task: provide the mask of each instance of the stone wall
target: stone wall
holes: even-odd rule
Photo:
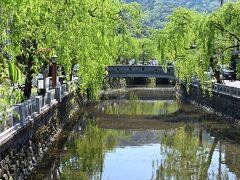
[[[37,116],[33,120],[29,121],[26,125],[22,127],[5,142],[0,145],[1,152],[0,153],[0,179],[25,179],[32,173],[38,162],[40,162],[48,148],[50,146],[61,130],[71,118],[78,108],[81,103],[83,103],[83,98],[77,93],[72,92],[67,95],[61,99],[61,102],[56,103],[43,111]]]
[[[187,102],[200,106],[208,110],[212,111],[228,120],[237,124],[240,124],[240,115],[239,111],[240,103],[240,97],[238,96],[233,95],[233,93],[216,91],[213,88],[209,94],[209,90],[206,89],[205,92],[198,86],[191,84],[189,92],[186,91],[186,87],[184,85],[180,85],[178,88],[177,94],[180,99]]]

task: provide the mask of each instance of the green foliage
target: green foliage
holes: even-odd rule
[[[239,27],[239,21],[238,19],[239,15],[240,2],[235,3],[226,3],[223,7],[209,15],[210,14],[201,14],[195,11],[184,8],[179,8],[174,11],[163,29],[159,30],[154,30],[152,34],[152,39],[155,39],[160,57],[162,63],[169,61],[176,61],[175,68],[175,72],[178,78],[182,80],[186,80],[188,85],[192,79],[196,77],[200,78],[202,85],[207,80],[204,74],[205,71],[209,71],[210,66],[212,67],[215,74],[220,64],[229,64],[234,59],[233,54],[233,50],[239,47],[240,40]]]
[[[101,175],[103,169],[105,154],[113,150],[117,145],[119,137],[120,139],[124,134],[118,131],[112,130],[104,130],[99,128],[92,124],[90,124],[85,131],[84,135],[76,136],[74,140],[67,146],[68,150],[66,155],[64,157],[63,162],[65,162],[62,167],[63,172],[61,176],[62,178],[67,179],[79,177],[76,179],[100,179]]]
[[[130,99],[131,101],[123,103],[118,105],[109,103],[105,110],[106,115],[107,114],[122,115],[142,116],[150,116],[167,115],[171,114],[179,110],[178,104],[175,102],[160,101],[154,102],[139,102],[139,100],[136,100],[136,96],[130,96]]]
[[[59,59],[58,64],[63,66],[67,75],[70,75],[73,65],[78,63],[80,67],[79,76],[81,80],[82,89],[84,92],[87,88],[91,88],[95,97],[101,86],[105,72],[105,65],[112,64],[119,55],[119,49],[131,39],[131,34],[138,31],[140,15],[141,14],[140,7],[136,2],[128,5],[115,0],[95,1],[86,0],[80,1],[75,0],[71,1],[59,1],[55,0],[51,1],[44,0],[30,1],[5,1],[1,4],[0,8],[3,15],[1,18],[3,23],[0,29],[0,32],[5,43],[3,44],[5,53],[15,58],[19,55],[23,55],[25,60],[32,56],[33,60],[33,64],[32,68],[36,74],[43,65],[43,60],[39,56],[45,55],[41,50],[47,48],[53,53],[58,55]],[[20,61],[21,64],[25,65],[29,62]],[[120,55],[126,53],[123,50]],[[25,42],[33,42],[32,44]]]
[[[79,72],[80,84],[82,92],[90,92],[92,98],[98,98],[98,93],[102,86],[105,75],[105,66],[116,63],[117,59],[122,56],[131,57],[138,56],[134,49],[135,45],[132,35],[140,32],[141,23],[139,21],[141,17],[141,13],[140,6],[136,3],[127,4],[114,0],[98,0],[94,1],[90,0],[73,0],[69,1],[63,0],[25,0],[17,1],[19,0],[7,1],[1,2],[0,7],[1,14],[0,21],[0,42],[1,47],[0,54],[0,83],[2,84],[0,98],[7,98],[2,100],[0,112],[5,112],[6,108],[13,104],[13,100],[9,103],[8,98],[13,96],[17,99],[10,90],[4,92],[14,84],[17,86],[22,84],[24,79],[23,74],[25,75],[25,88],[31,88],[31,82],[34,76],[46,68],[50,62],[50,56],[54,54],[58,56],[57,64],[62,66],[68,77],[71,73],[72,69],[75,64],[79,64]],[[30,93],[24,90],[24,96],[29,97]],[[9,96],[5,96],[7,92]]]
[[[166,0],[124,0],[124,1],[129,3],[135,1],[141,4],[143,9],[145,13],[144,22],[145,24],[154,28],[163,28],[166,22],[168,22],[168,16],[172,14],[175,10],[176,8],[180,7],[184,7],[190,9],[195,10],[202,13],[207,12],[205,13],[210,13],[219,9],[220,7],[220,1],[218,0]],[[231,1],[229,2],[236,1],[237,0],[225,0],[225,2]]]
[[[189,179],[190,177],[194,179],[206,179],[208,171],[209,165],[207,161],[210,154],[209,150],[205,151],[204,148],[199,147],[199,138],[197,132],[190,126],[183,126],[171,132],[164,132],[167,134],[160,140],[163,145],[161,149],[161,154],[165,155],[166,160],[162,162],[159,169],[157,173],[158,175],[158,179]],[[201,132],[198,133],[202,136]]]
[[[8,63],[4,57],[0,65],[0,123],[1,125],[3,121],[9,120],[9,114],[12,113],[12,106],[17,103],[21,102],[24,98],[22,92],[16,87],[23,82],[23,75],[21,71],[17,66],[14,61],[8,61]]]
[[[173,6],[169,12],[162,1],[150,1],[150,10],[156,14],[160,12],[164,18],[155,18],[161,21],[159,28],[164,23],[164,28],[160,29],[151,29],[147,27],[142,28],[142,18],[144,18],[139,4],[135,3],[126,4],[117,0],[98,0],[94,1],[88,0],[73,0],[69,1],[63,0],[54,0],[50,1],[46,0],[15,0],[11,1],[3,1],[0,5],[1,14],[0,37],[1,46],[0,57],[1,72],[0,73],[0,81],[6,88],[13,84],[17,86],[22,84],[24,73],[26,76],[26,82],[31,82],[34,75],[42,71],[51,62],[49,57],[55,53],[58,57],[57,64],[62,66],[68,77],[71,73],[72,69],[75,64],[79,64],[79,73],[81,91],[88,94],[90,98],[98,98],[99,91],[102,87],[106,73],[105,69],[107,65],[119,63],[127,63],[131,57],[146,63],[151,58],[158,58],[161,64],[171,61],[176,61],[175,68],[177,77],[185,81],[189,84],[193,77],[199,77],[203,83],[206,79],[203,71],[208,71],[211,65],[215,72],[219,64],[228,63],[232,60],[232,49],[239,47],[240,35],[239,29],[240,25],[239,18],[240,14],[240,2],[234,3],[227,3],[221,8],[215,11],[211,14],[201,14],[194,10],[183,8],[174,8],[177,6],[183,6],[184,2],[187,7],[199,10],[199,5],[202,1],[187,2],[183,1],[170,1],[166,4]],[[205,1],[204,12],[211,1]],[[173,12],[168,18],[165,17]],[[145,0],[143,4],[148,4]]]
[[[166,25],[164,29],[160,30],[156,30],[153,34],[154,38],[156,42],[159,53],[161,63],[168,61],[176,61],[175,70],[176,76],[183,80],[187,80],[188,83],[190,83],[192,77],[197,76],[203,77],[203,72],[206,66],[201,60],[201,55],[199,50],[195,48],[198,39],[196,31],[198,32],[199,25],[204,17],[200,14],[192,10],[185,9],[183,8],[179,8],[169,17],[169,21]]]

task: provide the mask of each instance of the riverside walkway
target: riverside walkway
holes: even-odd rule
[[[236,88],[240,88],[240,81],[239,80],[235,81],[224,80],[223,83],[224,81],[223,85],[224,83],[227,87],[228,86]]]

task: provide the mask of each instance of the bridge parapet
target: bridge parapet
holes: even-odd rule
[[[117,65],[115,66],[108,66],[108,77],[112,78],[117,77],[123,77],[121,78],[130,77],[151,77],[160,78],[175,79],[174,72],[174,68],[169,66],[165,72],[162,66],[157,66],[139,65]]]

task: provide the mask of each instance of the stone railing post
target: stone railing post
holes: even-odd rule
[[[216,87],[217,85],[217,91],[219,94],[220,90],[220,87],[217,83]]]
[[[9,126],[12,127],[14,126],[13,115],[13,114],[12,112],[9,116]]]
[[[49,104],[50,105],[52,100],[51,99],[51,91],[48,91],[47,94],[47,104]]]
[[[19,106],[19,114],[21,122],[21,124],[24,124],[26,120],[27,116],[26,117],[27,112],[26,114],[27,108],[27,102],[23,102],[23,103],[16,105]]]
[[[36,111],[39,115],[41,113],[42,101],[43,97],[41,96],[36,96]]]
[[[219,84],[216,84],[216,92],[219,93],[220,92],[220,88]]]
[[[15,105],[14,107],[13,105],[13,115],[12,113],[13,117],[13,126],[19,122],[20,118],[20,110],[19,106]]]
[[[62,96],[64,97],[66,94],[66,88],[67,90],[66,84],[63,84],[62,87]]]
[[[58,102],[62,102],[62,87],[61,86],[57,86],[55,89],[55,98]]]
[[[47,92],[50,88],[50,77],[48,77],[44,79],[44,87],[46,90]]]
[[[47,102],[50,106],[55,97],[55,90],[53,89],[47,92]]]
[[[51,99],[54,100],[55,98],[55,90],[53,88],[51,95]]]
[[[29,119],[32,117],[33,111],[33,107],[31,99],[27,100],[27,105],[28,111],[27,112],[28,114],[27,115]]]
[[[36,104],[36,96],[32,97],[31,96],[30,102],[31,100],[31,111],[32,109],[31,116],[34,117],[35,117],[37,113]]]
[[[230,94],[232,97],[233,93],[233,87],[230,87]]]
[[[7,130],[7,123],[6,119],[3,119],[3,125],[2,123],[3,131]]]
[[[24,108],[25,116],[26,117],[24,121],[24,125],[26,122],[27,121],[30,119],[29,114],[28,101],[27,101],[22,104],[24,104]]]

